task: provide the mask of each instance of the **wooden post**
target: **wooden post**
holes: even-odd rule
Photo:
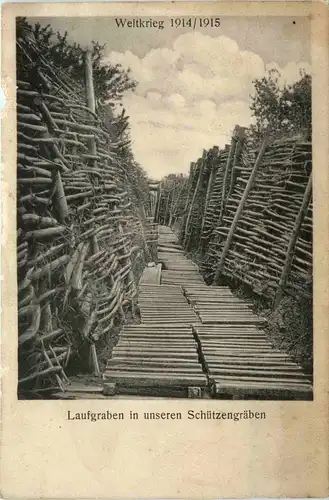
[[[185,237],[186,227],[186,214],[188,209],[190,197],[190,194],[193,183],[194,172],[195,164],[196,163],[192,162],[190,164],[190,171],[187,188],[187,194],[184,208],[183,213],[182,227],[180,236],[179,241],[180,239],[180,243],[183,243]]]
[[[204,159],[202,159],[200,163],[200,167],[199,174],[196,186],[193,195],[185,225],[185,235],[183,245],[184,249],[186,247],[187,243],[188,227],[190,223],[193,210],[193,208],[196,198],[201,182],[203,174],[204,163]]]
[[[167,225],[167,220],[169,213],[168,211],[169,207],[170,198],[171,192],[169,189],[169,187],[167,184],[168,189],[167,194],[168,192],[167,197],[166,204],[163,217],[163,224],[166,225]]]
[[[221,221],[223,216],[223,215],[225,204],[225,199],[226,189],[227,179],[229,174],[230,168],[230,166],[234,157],[237,143],[238,139],[238,132],[239,128],[240,127],[236,126],[233,133],[231,145],[228,156],[225,168],[223,182],[222,190],[221,203],[219,219],[219,225]]]
[[[240,127],[237,131],[238,137],[238,141],[235,148],[234,155],[231,172],[231,176],[230,183],[226,198],[228,200],[233,190],[236,177],[235,170],[234,172],[234,167],[236,166],[238,159],[242,150],[242,146],[245,138],[245,129],[244,127]]]
[[[160,223],[159,217],[160,213],[160,207],[162,195],[162,185],[160,181],[157,192],[157,199],[155,213],[154,221],[158,223]]]
[[[94,342],[90,345],[90,349],[91,365],[92,365],[94,374],[98,377],[100,377],[101,374],[98,361],[96,349]]]
[[[171,219],[175,216],[177,207],[184,189],[187,185],[189,180],[185,179],[184,182],[183,182],[178,194],[173,208],[172,210]],[[170,222],[170,227],[172,223],[172,219]],[[174,224],[176,222],[176,218],[175,217],[175,221]]]
[[[245,189],[231,225],[228,235],[223,248],[219,263],[216,270],[215,275],[213,282],[213,285],[217,285],[219,281],[222,271],[224,267],[226,257],[230,247],[236,227],[241,215],[248,197],[250,191],[252,187],[253,183],[258,171],[258,168],[260,164],[268,143],[268,134],[266,134],[264,138],[257,158]]]
[[[171,227],[173,214],[173,209],[175,205],[176,184],[174,184],[173,188],[173,192],[170,206],[169,213],[169,217],[168,226]]]
[[[295,248],[301,226],[305,217],[306,216],[310,201],[312,192],[312,175],[311,173],[304,194],[300,209],[295,221],[294,227],[292,231],[289,243],[287,250],[286,257],[284,265],[276,293],[274,304],[274,309],[278,306],[283,296],[284,289],[285,287],[291,270],[294,253]]]
[[[201,240],[204,228],[207,210],[208,208],[212,190],[217,171],[218,163],[217,163],[220,157],[220,152],[217,148],[217,157],[215,162],[213,159],[213,163],[211,167],[211,171],[210,176],[208,182],[207,191],[206,195],[204,211],[203,215],[201,228],[200,235],[200,246],[201,244]]]
[[[85,82],[86,86],[87,106],[94,114],[96,109],[95,100],[94,87],[93,80],[92,59],[92,55],[90,50],[87,50],[85,54]]]
[[[94,114],[96,110],[96,104],[94,89],[93,79],[92,58],[91,51],[87,50],[85,53],[85,76],[86,94],[87,106]],[[95,156],[97,152],[96,147],[96,143],[95,139],[89,139],[88,144],[89,152]]]
[[[96,110],[94,88],[93,80],[92,57],[91,51],[87,50],[85,54],[85,76],[86,96],[87,106],[94,114]],[[90,343],[90,361],[91,367],[93,371],[96,376],[100,376],[100,371],[97,356],[96,347],[94,343]],[[89,139],[88,142],[88,148],[90,153],[95,155],[97,154],[96,143],[95,139]],[[96,236],[92,236],[91,241],[91,247],[94,254],[99,252],[99,246],[98,241]],[[93,163],[96,165],[96,162]]]

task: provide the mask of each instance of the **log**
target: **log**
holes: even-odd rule
[[[27,225],[31,224],[33,225],[37,225],[41,228],[53,227],[58,225],[58,223],[56,219],[49,217],[42,217],[37,215],[37,214],[32,213],[22,214],[22,223]]]
[[[42,378],[48,375],[53,374],[59,373],[61,371],[61,367],[57,366],[55,367],[51,367],[41,371],[38,371],[28,376],[21,378],[18,382],[19,385],[29,382],[38,378]]]
[[[52,184],[52,179],[48,177],[35,177],[31,178],[18,178],[17,181],[18,184],[25,186],[25,185],[29,186],[38,185],[47,185]]]
[[[26,241],[27,240],[33,239],[37,240],[41,240],[54,237],[55,236],[59,236],[63,234],[67,229],[65,226],[56,226],[58,227],[54,227],[43,229],[30,231],[25,234]]]

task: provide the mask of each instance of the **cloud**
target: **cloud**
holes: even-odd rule
[[[306,73],[311,74],[311,65],[307,63],[299,63],[292,61],[282,68],[281,68],[275,63],[270,63],[266,65],[266,70],[277,70],[280,74],[279,81],[281,85],[287,84],[291,84],[299,80],[301,76],[301,71],[305,71]]]
[[[225,36],[212,37],[196,32],[180,35],[169,49],[165,47],[151,50],[141,59],[130,51],[109,53],[108,60],[112,63],[119,63],[125,68],[129,68],[138,85],[135,92],[126,94],[124,104],[130,117],[132,139],[135,157],[152,177],[160,177],[172,172],[187,172],[191,161],[195,160],[202,154],[202,150],[217,145],[222,147],[230,140],[230,136],[235,125],[248,126],[253,122],[249,107],[250,95],[253,91],[253,80],[264,75],[266,70],[272,68],[278,69],[287,83],[298,80],[300,67],[310,67],[292,62],[283,69],[274,64],[266,65],[256,53],[241,50],[235,41]]]

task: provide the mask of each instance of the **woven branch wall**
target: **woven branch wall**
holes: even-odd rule
[[[196,168],[192,168],[185,221],[181,236],[186,250],[193,251],[201,262],[204,274],[211,283],[222,259],[221,275],[237,279],[247,284],[258,294],[272,298],[282,289],[287,293],[300,295],[307,299],[312,297],[312,215],[311,182],[312,158],[311,143],[292,138],[270,142],[265,149],[253,181],[249,187],[248,193],[239,217],[235,220],[255,164],[258,152],[250,145],[243,128],[236,127],[231,144],[221,151],[212,149],[204,153],[202,158],[197,161]]]
[[[134,166],[125,137],[122,133],[126,127],[127,120],[123,115],[106,122],[106,109],[99,109],[97,115],[86,106],[85,89],[69,79],[64,72],[36,54],[33,47],[21,40],[17,48],[17,188],[19,339],[19,386],[24,390],[41,390],[50,386],[63,388],[68,380],[65,371],[71,358],[79,356],[87,344],[94,371],[98,373],[98,362],[94,343],[109,332],[119,315],[124,318],[126,309],[133,308],[136,289],[134,273],[134,258],[141,249],[147,251],[145,232],[145,207],[150,207],[147,181]]]

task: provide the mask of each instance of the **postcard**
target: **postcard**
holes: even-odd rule
[[[328,493],[328,140],[328,7],[320,2],[236,2],[82,3],[15,3],[3,5],[2,86],[7,101],[2,117],[2,463],[2,498],[197,498],[326,497]]]

